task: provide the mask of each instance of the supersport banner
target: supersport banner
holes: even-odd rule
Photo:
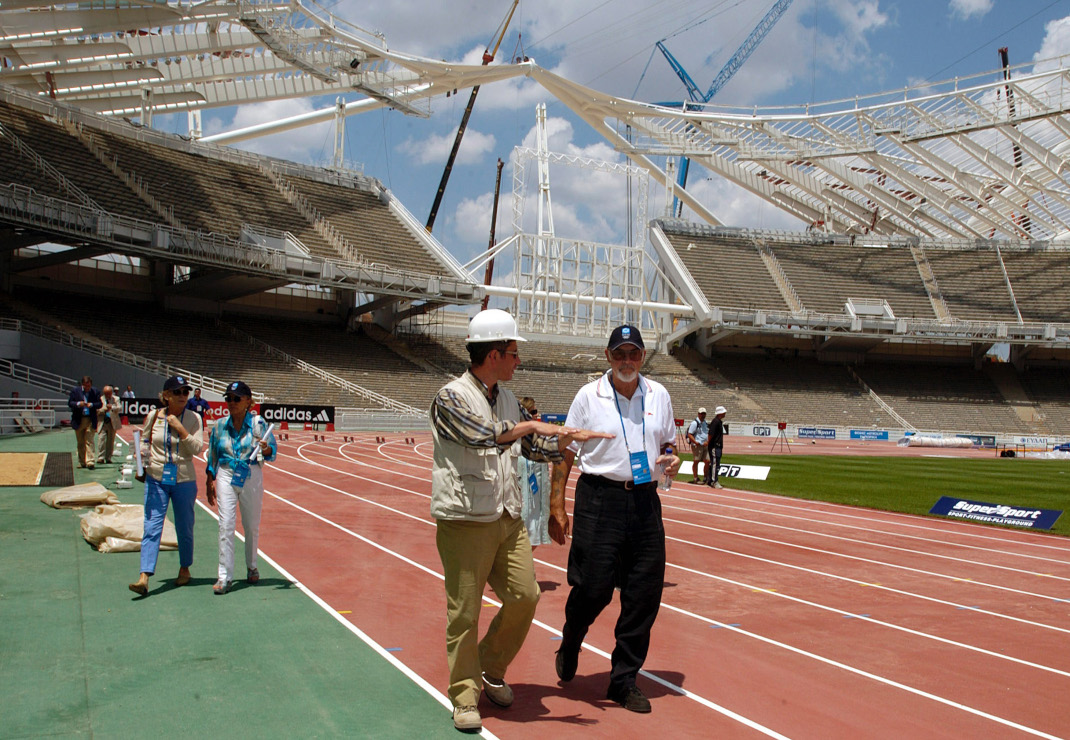
[[[1002,504],[996,504],[959,499],[945,496],[940,498],[932,508],[929,513],[955,518],[990,523],[1009,525],[1023,528],[1050,529],[1063,512],[1059,510],[1049,510],[1026,507],[1014,507]]]

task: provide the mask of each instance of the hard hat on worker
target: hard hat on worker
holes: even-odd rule
[[[469,325],[469,330],[466,342],[471,343],[507,341],[513,341],[522,342],[526,340],[519,335],[516,323],[511,314],[499,309],[488,309],[480,312],[473,317]]]

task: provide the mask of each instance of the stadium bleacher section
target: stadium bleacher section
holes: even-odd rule
[[[6,93],[0,97],[0,187],[13,184],[115,214],[241,239],[246,225],[264,232],[287,232],[315,256],[331,260],[356,260],[428,276],[456,275],[456,265],[438,253],[392,207],[389,195],[371,178],[299,165],[201,143]],[[854,239],[843,235],[757,233],[674,222],[656,222],[710,305],[788,313],[844,314],[846,301],[885,301],[897,319],[1018,322],[1050,322],[1070,322],[1070,250],[1048,246],[942,245]],[[41,320],[114,346],[218,379],[243,378],[269,398],[367,409],[369,402],[280,358],[286,356],[392,400],[424,410],[437,388],[468,365],[462,336],[424,332],[391,334],[363,321],[346,328],[342,319],[252,319],[249,307],[206,299],[215,308],[164,310],[148,270],[129,279],[144,282],[139,303],[93,298],[90,312],[82,295],[41,290],[61,266],[53,273],[34,271],[15,285],[16,296],[35,307],[29,320]],[[852,427],[894,426],[890,417],[861,382],[917,428],[1016,433],[1070,433],[1070,390],[1059,368],[1030,367],[1002,385],[961,356],[951,364],[907,352],[894,363],[877,356],[863,361],[819,359],[814,351],[771,352],[754,342],[743,349],[677,346],[673,354],[651,353],[644,370],[670,389],[677,417],[689,418],[699,406],[726,405],[734,422],[790,421]],[[579,387],[605,369],[602,341],[533,336],[521,351],[522,364],[510,385],[518,395],[534,395],[542,411],[564,413]],[[197,299],[196,289],[171,285]],[[74,287],[69,277],[52,285]]]

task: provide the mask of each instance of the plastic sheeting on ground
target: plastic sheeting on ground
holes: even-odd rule
[[[102,504],[119,504],[119,499],[100,483],[93,482],[45,491],[41,496],[42,503],[57,508],[82,508],[96,506]]]
[[[94,510],[81,516],[81,531],[84,538],[101,552],[127,552],[140,551],[143,533],[144,509],[143,505],[123,504],[97,505]],[[160,549],[177,549],[177,534],[173,523],[165,518]]]
[[[922,447],[947,448],[972,448],[976,445],[971,439],[960,437],[940,437],[921,435],[913,435],[901,439],[897,442],[897,446]]]

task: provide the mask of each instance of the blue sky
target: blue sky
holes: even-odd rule
[[[1008,46],[1012,65],[1070,52],[1070,0],[797,0],[714,102],[735,105],[785,105],[845,98],[994,70],[999,66],[997,47]],[[686,92],[659,52],[651,59],[654,43],[662,38],[703,89],[769,8],[773,0],[546,0],[521,3],[497,60],[501,61],[523,52],[548,69],[607,93],[650,101],[683,100]],[[532,146],[535,103],[547,102],[551,150],[599,158],[624,161],[581,121],[530,81],[520,80],[482,88],[435,227],[435,234],[463,263],[487,248],[496,158],[506,160],[498,238],[510,235],[511,155],[517,145]],[[384,182],[421,222],[427,217],[468,93],[435,100],[431,119],[412,118],[391,110],[350,117],[346,128],[347,157]],[[349,0],[326,3],[331,12],[367,29],[383,31],[392,49],[436,58],[477,62],[509,7],[509,0],[459,0],[450,4],[429,0],[400,0],[376,5]],[[551,172],[555,220],[559,235],[612,243],[623,242],[627,222],[623,178],[594,178],[576,171]],[[726,223],[769,228],[799,228],[803,225],[750,195],[693,168],[689,188]],[[333,128],[322,125],[244,143],[245,148],[303,162],[324,163],[332,156]],[[333,105],[333,97],[206,111],[206,134]],[[651,209],[659,209],[665,198],[652,188]]]

